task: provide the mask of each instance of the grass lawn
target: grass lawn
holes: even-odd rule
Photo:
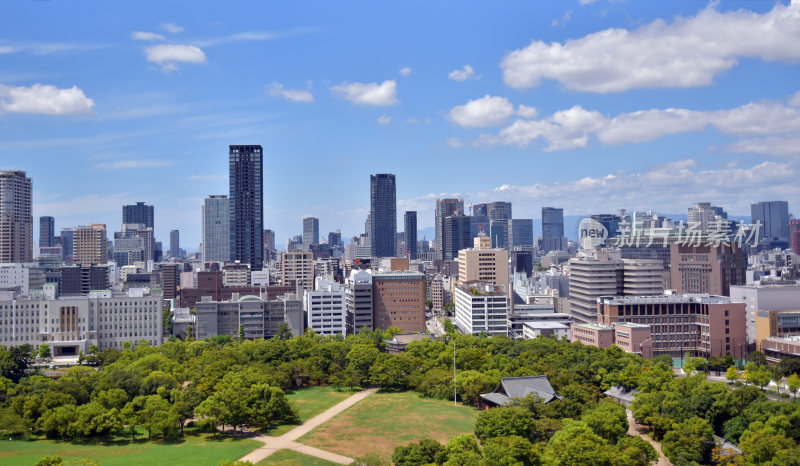
[[[313,417],[323,412],[334,405],[354,394],[348,388],[344,387],[338,392],[335,387],[329,386],[315,386],[297,390],[285,396],[295,405],[300,417],[300,421],[304,422]],[[279,436],[298,426],[296,425],[283,425],[274,428],[269,431],[269,435],[274,436]]]
[[[264,460],[263,460],[255,466],[273,466],[277,465],[282,466],[329,466],[338,464],[307,455],[292,450],[284,449],[276,452]]]
[[[216,440],[209,434],[195,434],[188,431],[183,440],[169,443],[141,440],[132,443],[128,437],[117,437],[114,442],[106,443],[98,442],[76,443],[48,440],[41,438],[33,440],[0,440],[0,465],[31,466],[44,456],[53,455],[60,456],[65,459],[89,458],[99,461],[103,466],[126,465],[190,464],[205,465],[217,465],[224,460],[236,460],[263,444],[257,441],[246,439],[235,439],[219,436]]]
[[[389,460],[396,446],[406,444],[426,438],[432,438],[444,444],[451,438],[466,433],[473,433],[474,423],[479,411],[473,408],[464,406],[453,407],[452,402],[423,398],[413,391],[400,393],[375,393],[298,440],[301,443],[355,458],[377,451],[384,459]]]

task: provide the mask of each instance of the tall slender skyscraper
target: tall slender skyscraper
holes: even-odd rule
[[[138,202],[134,205],[123,205],[122,210],[122,224],[143,224],[145,227],[154,228],[154,208],[152,205],[148,205],[143,202]]]
[[[55,246],[55,224],[54,217],[50,216],[41,216],[39,219],[40,224],[39,231],[39,247],[50,247]]]
[[[377,174],[370,176],[370,198],[371,202],[370,217],[370,231],[371,253],[373,257],[396,257],[397,220],[396,215],[396,179],[394,174]]]
[[[407,254],[409,259],[414,260],[417,258],[417,211],[406,211],[404,217],[404,231],[406,247],[407,250],[402,253]]]
[[[303,244],[319,244],[319,219],[314,217],[307,217],[303,219]]]
[[[563,215],[563,208],[542,207],[542,248],[544,253],[554,250],[564,250],[566,247],[564,236]]]
[[[201,253],[203,262],[213,261],[224,262],[230,260],[230,247],[231,243],[230,226],[230,216],[229,199],[227,195],[211,195],[204,200],[204,205],[202,211],[202,238]]]
[[[0,174],[0,263],[7,262],[30,262],[33,258],[32,184],[31,179],[27,177],[25,171],[13,170],[2,170]]]
[[[263,148],[259,145],[229,145],[230,225],[230,260],[251,264],[251,270],[262,270],[263,266]]]
[[[180,253],[180,234],[179,230],[170,230],[170,256],[174,258],[179,258],[181,254]]]
[[[436,199],[435,222],[435,232],[436,238],[437,258],[444,259],[444,252],[447,241],[446,240],[447,231],[445,222],[447,217],[454,216],[464,216],[464,204],[463,199],[446,198],[446,199]]]

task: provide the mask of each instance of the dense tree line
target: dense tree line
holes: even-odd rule
[[[647,464],[655,453],[646,441],[626,435],[628,423],[624,408],[607,400],[602,392],[615,384],[642,391],[632,408],[636,420],[652,429],[653,436],[662,443],[664,452],[677,464],[724,462],[735,464],[781,463],[785,458],[799,457],[800,415],[796,404],[769,401],[759,387],[750,385],[733,390],[724,383],[707,383],[702,375],[675,378],[669,357],[647,361],[614,347],[604,349],[545,338],[517,342],[505,337],[468,336],[450,332],[443,339],[410,343],[405,353],[389,354],[385,343],[398,329],[368,331],[346,337],[323,337],[310,331],[294,339],[286,330],[270,340],[242,340],[225,336],[202,341],[173,340],[154,348],[143,342],[125,345],[123,350],[90,351],[85,366],[72,367],[58,378],[47,378],[32,370],[32,348],[0,348],[0,435],[27,435],[32,432],[60,439],[108,438],[121,433],[135,438],[139,427],[151,438],[178,437],[187,422],[195,422],[216,433],[219,428],[235,432],[243,426],[261,429],[296,420],[296,413],[283,393],[310,385],[375,386],[388,390],[415,390],[423,396],[453,400],[455,387],[459,401],[479,405],[480,394],[493,391],[503,377],[546,375],[563,400],[542,405],[537,398],[517,400],[513,406],[481,412],[473,435],[462,436],[445,445],[429,440],[397,449],[396,464]],[[729,455],[715,449],[714,434],[741,446],[743,456]],[[725,370],[732,362],[719,357],[696,369]],[[751,361],[750,371],[765,371],[763,361]],[[792,371],[796,366],[790,361],[777,370]],[[453,381],[454,350],[458,377]]]

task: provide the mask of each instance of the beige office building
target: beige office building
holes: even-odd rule
[[[282,282],[285,286],[293,280],[304,290],[314,290],[314,268],[313,253],[304,251],[294,251],[292,252],[284,252],[282,255]]]
[[[73,258],[73,263],[78,265],[87,266],[99,264],[104,264],[108,262],[107,251],[107,245],[106,224],[92,224],[87,226],[80,226],[75,229],[74,235]]]
[[[0,174],[0,263],[32,262],[33,258],[33,232],[32,199],[31,195],[32,189],[31,179],[26,176],[26,172],[15,170],[2,170]]]
[[[503,290],[507,293],[509,287],[508,260],[508,251],[504,249],[491,249],[491,239],[487,236],[480,236],[474,239],[475,248],[460,250],[458,259],[459,269],[459,283],[477,281],[503,287]]]

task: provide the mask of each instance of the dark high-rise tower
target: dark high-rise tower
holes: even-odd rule
[[[251,265],[251,270],[261,270],[263,266],[263,151],[261,145],[229,145],[229,151],[230,253],[232,261],[238,260]]]
[[[26,172],[18,170],[2,170],[0,174],[0,263],[7,262],[30,262],[33,258],[32,182],[30,178],[26,176]]]
[[[39,247],[50,247],[55,246],[55,230],[54,226],[55,224],[54,217],[50,216],[41,216],[39,219],[40,224],[39,231]]]
[[[170,256],[174,258],[179,258],[181,254],[180,253],[180,241],[179,239],[180,235],[179,230],[170,230]]]
[[[437,258],[444,259],[447,240],[447,231],[445,223],[446,218],[452,216],[464,216],[463,199],[447,198],[449,199],[436,199],[435,222],[435,232],[436,238]]]
[[[417,211],[406,211],[404,217],[404,231],[406,247],[406,251],[402,253],[407,254],[409,259],[414,260],[417,258]]]
[[[761,227],[759,233],[759,239],[763,239],[784,241],[788,241],[789,237],[789,224],[788,201],[766,201],[751,205],[751,216],[752,223],[760,222]]]
[[[370,231],[371,253],[373,257],[396,257],[397,222],[396,215],[396,179],[394,174],[377,174],[370,176],[370,199],[371,203],[370,216]]]
[[[552,250],[562,250],[566,249],[564,237],[563,214],[563,208],[542,207],[542,252],[548,252]]]
[[[154,209],[152,205],[148,205],[143,202],[138,202],[134,205],[124,205],[122,208],[122,224],[143,224],[147,227],[154,228]]]
[[[303,244],[319,244],[319,219],[314,217],[307,217],[303,219]]]

